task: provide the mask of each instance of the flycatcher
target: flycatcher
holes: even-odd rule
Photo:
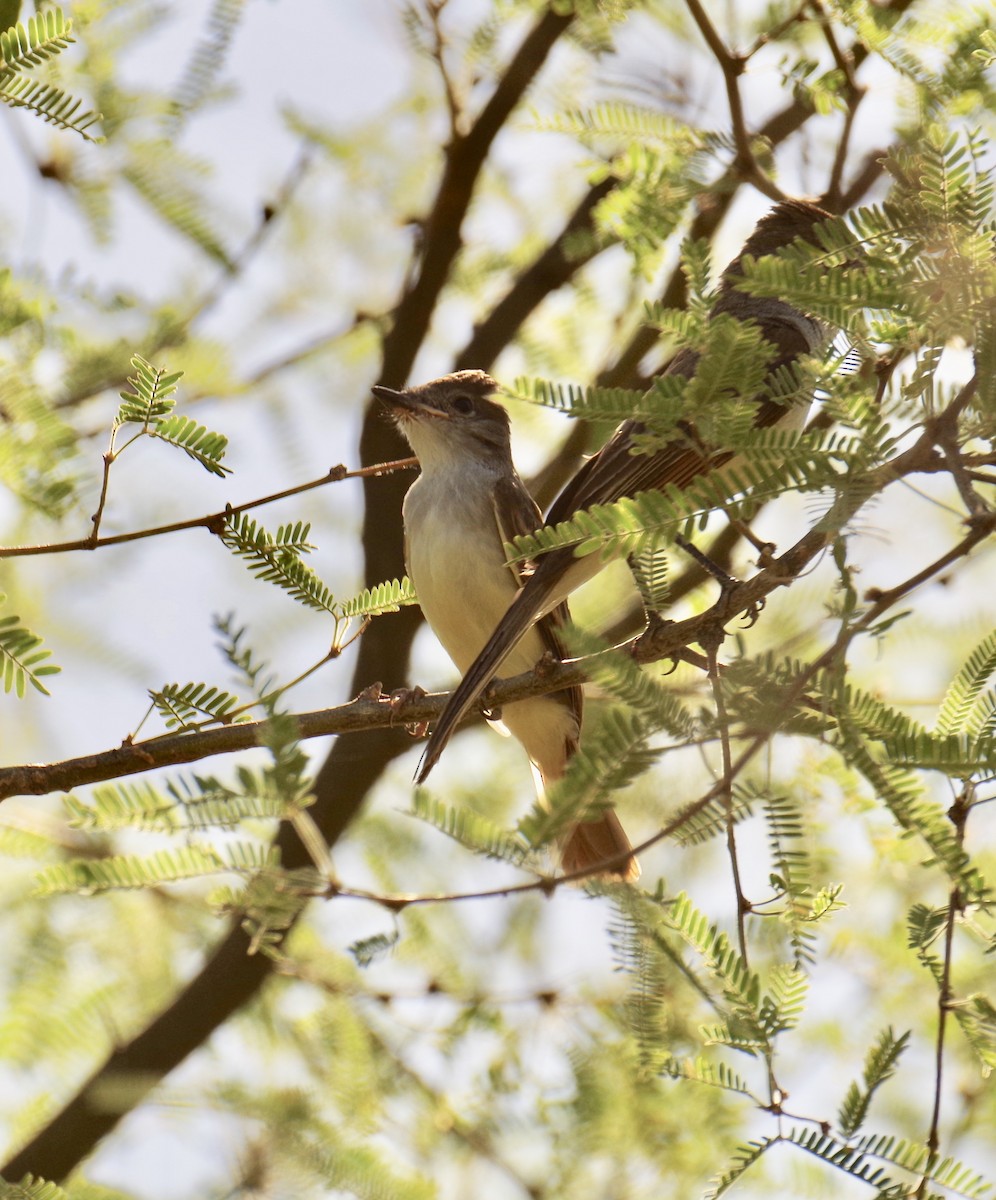
[[[462,371],[404,391],[375,386],[373,394],[392,408],[398,424],[419,459],[421,473],[406,495],[403,507],[406,564],[426,620],[461,673],[474,662],[520,590],[528,567],[508,563],[504,544],[516,536],[536,530],[543,518],[514,468],[511,454],[509,417],[505,409],[490,398],[500,386],[482,371]],[[563,775],[567,762],[578,746],[584,700],[580,685],[504,706],[501,722],[523,746],[538,775],[541,790]],[[630,851],[630,844],[615,813],[609,810],[572,828],[560,842],[561,861],[566,872],[582,870]],[[562,659],[565,652],[556,629],[568,619],[567,604],[552,604],[537,622],[532,620],[503,656],[514,674],[530,670],[547,651]],[[640,874],[633,855],[616,862],[610,873],[631,880]]]
[[[609,503],[644,491],[687,486],[696,477],[729,465],[735,456],[733,447],[702,445],[691,420],[679,423],[680,435],[653,453],[636,453],[635,441],[647,426],[632,418],[622,423],[607,444],[582,466],[551,507],[544,524],[553,525],[592,505]],[[755,323],[773,350],[766,377],[827,343],[828,326],[780,299],[756,297],[737,289],[744,255],[760,258],[792,243],[797,237],[818,246],[816,228],[831,215],[814,204],[801,201],[780,202],[760,221],[738,255],[724,271],[710,318],[725,314]],[[455,728],[494,677],[496,672],[536,619],[549,612],[605,565],[598,554],[577,558],[571,546],[544,553],[455,690],[441,716],[420,765],[417,781],[424,782]],[[804,407],[782,405],[762,392],[756,398],[756,427],[800,428],[806,415]],[[698,361],[697,353],[685,347],[676,356],[664,374],[693,377]],[[510,675],[522,670],[528,655],[515,658]]]

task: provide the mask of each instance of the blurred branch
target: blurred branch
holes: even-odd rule
[[[594,212],[597,206],[618,184],[611,176],[591,186],[575,208],[561,231],[532,263],[520,273],[507,293],[475,328],[470,340],[455,358],[454,369],[476,368],[488,370],[497,355],[510,343],[525,321],[546,297],[570,281],[579,269],[604,249],[595,240]],[[587,233],[591,246],[582,253],[569,251],[571,243]]]
[[[147,358],[164,350],[181,344],[194,323],[214,308],[237,281],[241,279],[266,242],[279,217],[289,208],[313,161],[313,147],[305,144],[298,153],[271,202],[260,205],[260,214],[256,226],[231,264],[204,292],[182,316],[170,322],[158,339],[142,351]],[[73,407],[107,390],[123,388],[127,382],[129,365],[123,362],[121,372],[87,384],[85,391],[67,393],[53,405],[57,410]]]
[[[457,135],[459,129],[462,110],[453,81],[445,60],[446,37],[443,33],[441,20],[443,11],[447,7],[448,0],[425,0],[425,8],[432,36],[431,57],[437,68],[443,87],[444,95],[450,123],[451,136]]]
[[[723,75],[736,151],[731,170],[738,178],[751,183],[774,201],[785,199],[785,195],[761,169],[755,158],[751,136],[747,128],[739,87],[739,79],[745,69],[747,58],[729,51],[711,22],[699,0],[686,0],[686,4],[693,19],[717,63]]]

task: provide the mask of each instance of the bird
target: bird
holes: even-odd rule
[[[375,385],[372,393],[389,408],[418,459],[421,473],[407,492],[403,505],[406,566],[427,622],[459,671],[466,672],[519,591],[531,566],[509,563],[504,545],[516,536],[534,531],[542,524],[542,514],[516,471],[511,455],[509,412],[492,398],[500,391],[497,381],[481,370],[462,370],[402,391]],[[501,724],[522,744],[537,775],[541,795],[563,774],[579,743],[583,706],[582,686],[576,686],[503,706]],[[605,808],[590,819],[579,822],[560,837],[560,861],[566,873],[594,872],[599,863],[609,863],[600,873],[632,881],[639,876],[639,867],[617,814]],[[566,603],[559,603],[532,625],[505,657],[514,673],[531,670],[546,654],[562,660],[566,654],[558,631],[569,619]]]
[[[608,442],[580,467],[549,509],[544,524],[550,527],[593,505],[605,504],[646,491],[686,487],[697,477],[730,464],[735,457],[733,447],[705,446],[695,431],[694,419],[678,422],[679,435],[652,453],[634,453],[634,447],[648,428],[638,419],[623,420]],[[709,320],[726,315],[744,321],[753,321],[772,349],[766,377],[825,346],[832,330],[825,323],[781,299],[755,296],[738,288],[747,256],[758,259],[789,245],[797,239],[819,246],[817,230],[832,214],[807,200],[785,200],[774,206],[758,223],[739,253],[723,271]],[[542,554],[445,705],[420,764],[416,780],[422,784],[434,767],[453,732],[534,622],[550,612],[606,564],[598,554],[576,557],[572,546],[563,546]],[[756,398],[756,427],[801,428],[807,415],[803,406],[782,404],[762,391]],[[664,374],[691,378],[697,369],[698,352],[684,346],[670,363]],[[522,656],[513,661],[514,670],[521,670]]]

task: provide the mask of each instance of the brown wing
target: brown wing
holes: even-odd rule
[[[503,542],[510,542],[517,536],[533,533],[543,524],[542,513],[517,475],[505,476],[500,477],[493,494],[496,524]],[[546,650],[562,661],[566,658],[566,649],[557,631],[569,621],[569,609],[566,600],[535,624]],[[569,707],[580,730],[583,707],[583,691],[581,685],[574,685],[551,695]],[[511,564],[510,569],[521,587],[533,571],[533,563]]]
[[[689,426],[688,437],[674,440],[652,454],[632,454],[631,438],[647,429],[640,421],[628,420],[619,426],[606,445],[584,464],[554,502],[546,517],[546,523],[553,525],[594,504],[607,503],[645,491],[663,489],[668,483],[684,489],[695,477],[724,464],[733,453],[711,454],[696,448],[693,429]],[[778,351],[768,369],[769,375],[812,349],[799,326],[775,320],[760,322],[765,337]],[[756,426],[763,428],[776,424],[786,412],[785,407],[773,400],[757,397]],[[692,377],[698,357],[694,352],[683,350],[673,359],[665,374]]]

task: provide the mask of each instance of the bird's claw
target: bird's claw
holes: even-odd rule
[[[656,654],[656,643],[666,628],[675,624],[674,620],[662,616],[655,610],[645,609],[646,625],[644,630],[630,646],[630,654],[640,662],[643,651],[647,651],[651,658]],[[667,673],[672,673],[678,666],[678,657],[672,654],[673,665]]]
[[[759,599],[750,603],[744,610],[742,615],[743,627],[748,629],[754,626],[766,604],[766,598],[760,597]]]
[[[419,684],[409,688],[403,687],[394,689],[385,699],[393,715],[403,716],[404,709],[410,705],[424,698],[428,694]],[[413,737],[424,737],[428,729],[429,722],[425,720],[404,722],[404,729]]]

